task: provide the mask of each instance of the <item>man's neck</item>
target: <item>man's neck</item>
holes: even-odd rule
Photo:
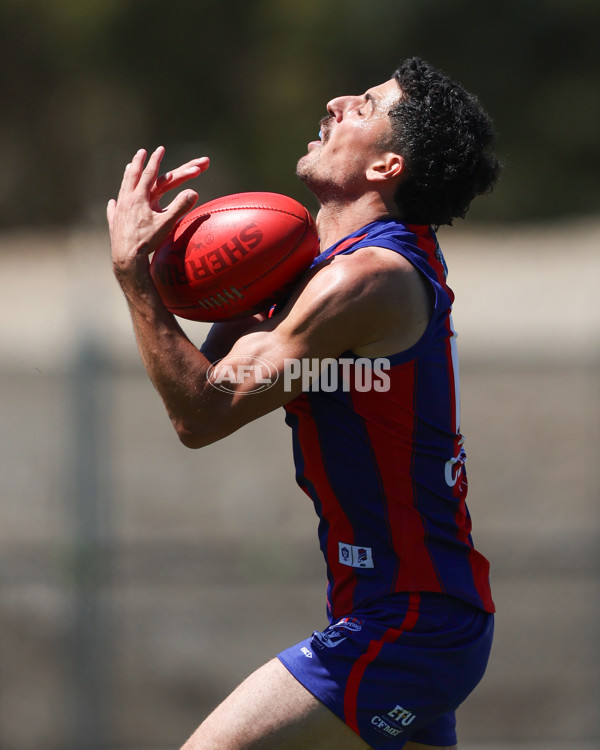
[[[386,218],[392,218],[392,213],[381,199],[373,200],[364,195],[363,198],[350,202],[330,201],[324,202],[321,206],[316,219],[322,251],[350,234],[375,221]]]

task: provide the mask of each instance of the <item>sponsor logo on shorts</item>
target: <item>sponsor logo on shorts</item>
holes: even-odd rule
[[[368,547],[346,544],[339,541],[339,562],[344,565],[357,568],[374,568],[372,553],[372,549]]]
[[[307,658],[311,658],[313,657],[313,653],[306,647],[301,647],[301,651]]]
[[[374,715],[371,719],[371,723],[379,733],[389,737],[394,737],[403,733],[405,729],[414,721],[416,717],[413,713],[397,704],[392,710],[383,715]]]
[[[371,723],[374,727],[379,733],[384,735],[393,737],[397,736],[405,730],[394,726],[379,715],[374,715],[371,720]]]
[[[397,723],[399,722],[402,726],[407,727],[414,721],[416,717],[413,713],[399,705],[396,705],[394,709],[387,713],[387,717],[388,717]]]

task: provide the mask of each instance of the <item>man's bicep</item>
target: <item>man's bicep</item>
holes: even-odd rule
[[[333,304],[331,290],[337,286],[334,280],[321,277],[318,284],[304,284],[285,307],[271,318],[260,323],[239,337],[227,354],[214,363],[208,374],[209,397],[219,415],[218,428],[221,437],[279,407],[284,406],[299,395],[304,387],[319,374],[320,362],[323,358],[336,357],[347,349],[347,334],[348,322],[343,314],[345,305],[339,300]]]
[[[379,296],[389,281],[368,267],[368,263],[338,263],[329,264],[306,279],[281,311],[255,326],[238,339],[227,354],[214,365],[209,374],[209,387],[215,392],[209,394],[219,413],[218,438],[225,435],[296,398],[308,384],[318,377],[321,359],[338,357],[346,351],[358,349],[379,337],[387,319],[382,315]]]
[[[378,335],[381,324],[380,306],[378,302],[378,283],[356,263],[348,263],[348,258],[340,258],[325,265],[312,275],[300,286],[284,308],[256,329],[274,334],[272,340],[265,339],[266,346],[287,352],[287,356],[323,358],[337,357],[344,352],[369,342]]]
[[[313,273],[300,284],[286,304],[271,317],[255,325],[237,340],[224,358],[246,356],[265,357],[282,367],[285,360],[307,357],[335,357],[345,350],[347,342],[351,340],[347,324],[350,296],[345,289],[338,270],[324,268],[317,273]]]

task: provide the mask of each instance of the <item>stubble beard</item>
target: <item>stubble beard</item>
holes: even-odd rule
[[[309,152],[299,159],[296,169],[296,174],[299,179],[304,182],[308,189],[314,194],[321,204],[340,194],[340,188],[334,181],[330,172],[326,169],[320,169],[319,164],[321,155],[321,151],[328,139],[330,126],[332,118],[329,116],[324,116],[319,123],[320,129],[320,134],[322,138],[322,145]]]
[[[320,203],[326,202],[333,189],[332,181],[321,176],[318,169],[318,160],[314,158],[316,154],[310,152],[299,159],[296,169],[296,175],[315,196]]]
[[[320,153],[311,151],[299,159],[295,173],[298,177],[315,196],[321,205],[329,203],[343,203],[348,201],[353,193],[354,171],[351,159],[348,164],[348,171],[336,179],[330,170],[324,166],[320,168]]]

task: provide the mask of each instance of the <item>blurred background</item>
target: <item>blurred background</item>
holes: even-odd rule
[[[328,99],[382,82],[405,57],[420,54],[477,94],[496,122],[504,172],[495,193],[475,202],[467,220],[440,232],[457,298],[454,318],[460,334],[463,431],[469,456],[470,504],[477,546],[490,558],[498,614],[496,643],[486,678],[459,713],[462,750],[591,750],[600,747],[600,465],[600,315],[596,301],[600,264],[600,4],[595,0],[506,0],[500,4],[463,0],[192,1],[123,0],[0,0],[0,389],[0,473],[0,750],[163,750],[179,746],[212,707],[248,673],[282,648],[324,626],[324,574],[316,539],[316,516],[292,478],[291,442],[281,414],[273,414],[216,445],[193,453],[180,446],[139,362],[124,302],[112,278],[104,216],[107,199],[116,194],[124,166],[139,147],[166,146],[165,169],[207,153],[213,165],[194,185],[203,200],[244,189],[283,191],[316,210],[314,200],[294,176],[295,162],[315,136]],[[201,342],[206,326],[184,324],[192,340]]]

